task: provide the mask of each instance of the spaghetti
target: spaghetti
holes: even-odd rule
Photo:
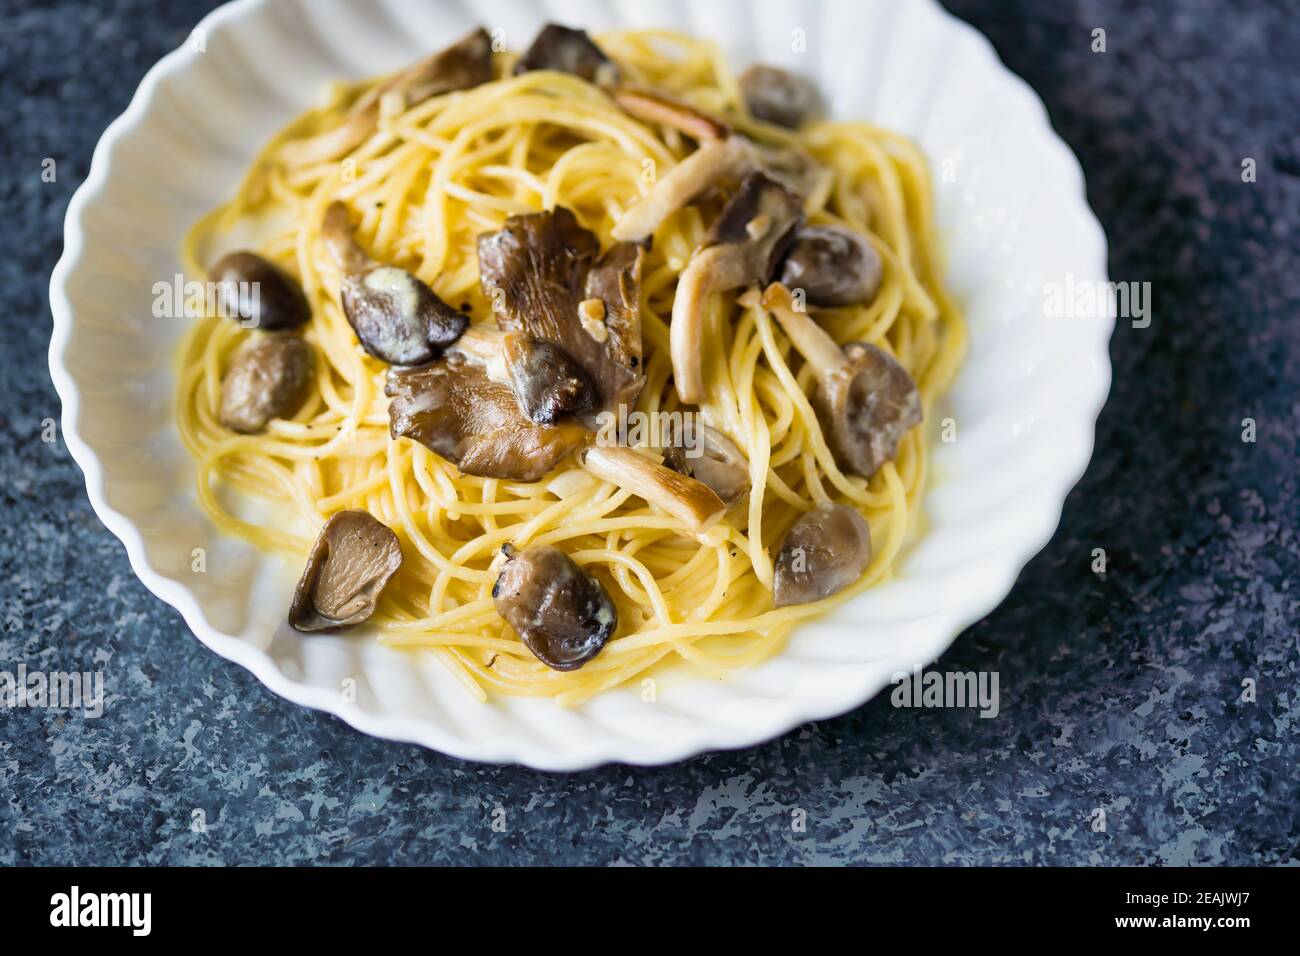
[[[383,644],[438,654],[470,693],[485,701],[489,692],[550,697],[569,705],[633,681],[661,662],[677,659],[716,673],[757,663],[778,652],[792,629],[887,578],[917,517],[928,466],[923,429],[910,429],[893,459],[867,480],[840,469],[810,400],[816,382],[772,317],[753,299],[730,294],[709,321],[700,355],[707,389],[698,415],[731,439],[749,461],[749,498],[703,535],[570,460],[541,481],[529,483],[467,475],[422,445],[390,436],[385,364],[362,351],[340,305],[340,269],[323,248],[320,225],[330,204],[341,200],[358,220],[357,237],[375,258],[408,270],[480,323],[489,323],[493,305],[481,288],[475,242],[513,216],[564,206],[607,245],[624,212],[692,152],[687,139],[629,116],[599,85],[549,69],[510,76],[511,56],[497,55],[493,81],[398,109],[380,95],[375,128],[343,157],[292,168],[278,160],[284,144],[337,128],[375,83],[335,90],[328,104],[304,115],[270,143],[233,199],[196,224],[183,249],[187,273],[205,275],[200,259],[240,220],[259,220],[275,232],[259,251],[299,279],[314,316],[303,332],[316,353],[313,381],[300,409],[257,434],[234,434],[219,422],[222,379],[237,348],[253,333],[213,315],[191,328],[181,348],[178,423],[185,443],[198,461],[198,499],[220,529],[301,561],[313,543],[295,528],[316,529],[341,509],[364,509],[397,533],[405,558],[373,617]],[[868,305],[813,311],[837,342],[861,341],[883,348],[913,375],[927,413],[955,374],[966,344],[962,316],[941,285],[927,169],[919,151],[903,138],[865,123],[816,120],[793,132],[753,118],[716,45],[674,34],[642,31],[602,35],[598,43],[630,81],[663,91],[728,120],[739,133],[767,143],[798,145],[829,171],[826,184],[804,204],[809,224],[841,225],[866,237],[884,264],[879,292]],[[555,545],[603,583],[618,609],[619,630],[601,653],[578,671],[557,672],[536,659],[495,611],[492,594],[503,546]],[[875,545],[869,566],[855,585],[816,603],[773,608],[774,548],[800,515],[830,500],[849,504],[866,516]],[[681,410],[672,382],[669,326],[677,283],[717,209],[706,200],[667,217],[645,259],[641,295],[645,382],[635,408],[647,416]],[[285,518],[270,525],[251,524],[225,503],[218,487],[271,502]]]

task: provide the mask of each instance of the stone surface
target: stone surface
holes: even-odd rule
[[[6,3],[0,15],[0,188],[7,224],[0,237],[4,340],[0,355],[0,609],[0,667],[104,670],[110,691],[106,716],[95,721],[50,710],[0,710],[0,863],[834,863],[1296,863],[1300,829],[1297,723],[1299,336],[1300,24],[1292,4],[951,1],[1045,97],[1054,124],[1082,157],[1092,201],[1112,240],[1112,278],[1152,282],[1153,325],[1141,331],[1122,323],[1112,346],[1117,378],[1088,474],[1068,500],[1059,532],[997,611],[957,640],[940,668],[999,672],[1002,713],[986,721],[965,710],[894,710],[886,695],[841,718],[809,725],[764,746],[651,771],[613,766],[569,777],[474,765],[359,735],[338,721],[277,699],[245,672],[201,647],[176,614],[136,582],[121,547],[88,508],[81,474],[61,444],[41,441],[42,420],[60,413],[44,364],[50,329],[46,282],[61,249],[62,215],[105,125],[122,110],[147,67],[181,42],[207,3],[113,2]],[[1096,547],[1110,556],[1104,578],[1089,570]],[[41,181],[42,158],[57,160],[57,182]],[[1241,182],[1243,158],[1257,161],[1257,183]],[[1245,417],[1257,420],[1258,442],[1240,440]],[[1090,51],[1094,28],[1107,30],[1107,52]],[[1256,701],[1241,701],[1245,679],[1256,682]],[[191,832],[196,810],[208,820],[206,833]],[[791,827],[798,810],[806,811],[806,832]]]

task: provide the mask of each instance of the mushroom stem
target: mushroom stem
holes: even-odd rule
[[[780,283],[771,283],[761,296],[761,306],[776,316],[783,330],[796,349],[813,368],[819,379],[825,380],[844,371],[849,366],[844,351],[825,330],[820,327],[806,312],[796,310],[790,290]]]
[[[642,121],[667,126],[695,139],[701,143],[720,140],[732,135],[731,127],[723,121],[695,108],[684,102],[647,88],[626,84],[615,89],[613,96],[618,105],[631,116]]]
[[[789,289],[781,283],[771,284],[759,301],[762,307],[774,313],[791,341],[817,375],[817,386],[811,397],[818,421],[839,466],[847,472],[868,479],[885,463],[894,459],[904,435],[923,420],[924,413],[920,391],[910,374],[888,351],[864,342],[849,342],[843,349],[805,313],[795,309]]]
[[[627,447],[607,447],[592,445],[580,454],[580,461],[592,474],[640,497],[688,525],[695,533],[703,533],[718,522],[726,510],[726,506],[716,493],[701,482],[672,470]]]
[[[702,255],[694,257],[680,278],[673,308],[673,316],[670,326],[670,352],[675,387],[681,401],[688,404],[700,404],[704,397],[702,353],[703,343],[704,307],[712,289],[707,277],[712,260]]]
[[[455,343],[453,349],[460,352],[484,365],[503,361],[507,335],[505,331],[485,325],[470,325]]]
[[[491,382],[512,385],[511,378],[506,357],[506,340],[511,334],[496,328],[484,325],[470,325],[449,350],[464,355],[470,363],[481,368]]]
[[[711,185],[728,176],[740,177],[752,167],[752,151],[742,137],[732,136],[724,139],[707,141],[657,182],[650,193],[629,207],[612,231],[613,239],[620,241],[639,241],[650,237],[669,216],[690,202]]]
[[[706,308],[712,294],[768,282],[787,242],[804,218],[797,199],[777,182],[757,172],[747,177],[713,224],[702,245],[693,254],[678,283],[672,312],[670,347],[676,389],[683,403],[698,404],[703,400],[702,344]]]
[[[354,274],[362,271],[373,262],[356,241],[354,235],[355,229],[346,205],[341,202],[335,201],[330,204],[323,219],[321,235],[331,255],[341,270],[346,274]]]

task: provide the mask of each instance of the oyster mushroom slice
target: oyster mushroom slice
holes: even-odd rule
[[[588,440],[588,431],[573,422],[542,427],[526,417],[508,381],[494,380],[486,366],[455,350],[420,369],[390,369],[385,391],[389,398],[390,432],[393,438],[409,437],[454,464],[467,475],[528,482],[541,479]]]
[[[803,201],[814,195],[829,183],[830,173],[805,150],[795,145],[774,146],[757,143],[731,131],[720,121],[682,106],[677,114],[665,109],[660,113],[659,120],[697,137],[703,136],[700,147],[656,182],[651,191],[629,207],[612,231],[613,238],[621,241],[644,240],[652,236],[669,216],[686,206],[710,189],[742,180],[751,173],[761,172],[778,182]],[[716,137],[708,136],[705,124],[715,124]]]
[[[312,374],[314,359],[312,347],[299,336],[285,334],[259,336],[244,344],[236,353],[223,379],[218,417],[222,425],[236,432],[250,434],[261,432],[271,419],[288,417],[301,405]]]
[[[780,607],[811,603],[837,593],[859,580],[871,561],[872,549],[869,525],[856,509],[840,504],[823,504],[801,516],[783,539],[775,564],[774,585],[774,605]]]
[[[322,235],[331,253],[344,272],[341,288],[341,305],[365,352],[391,365],[414,366],[430,362],[458,338],[469,324],[469,318],[444,302],[425,284],[411,273],[370,259],[355,241],[352,222],[345,206],[335,201],[327,210],[322,229]]]
[[[618,243],[601,256],[597,236],[579,225],[571,211],[562,207],[549,212],[511,217],[500,231],[479,237],[478,248],[481,282],[484,293],[493,301],[499,327],[505,331],[525,333],[556,346],[585,371],[594,391],[593,412],[633,404],[644,384],[640,307],[640,290],[645,247],[638,243]],[[582,306],[595,300],[601,302],[603,335],[593,335]]]
[[[780,270],[779,281],[791,290],[803,289],[808,303],[818,307],[833,308],[871,303],[879,292],[883,274],[883,265],[879,254],[866,238],[855,232],[837,227],[818,226],[802,228],[796,234]]]
[[[252,252],[238,251],[225,256],[212,267],[210,274],[222,302],[224,312],[250,326],[269,332],[289,330],[305,324],[311,317],[310,306],[297,281],[270,261]]]
[[[676,472],[700,481],[709,487],[728,508],[751,489],[748,461],[738,447],[725,434],[710,426],[705,425],[700,428],[701,442],[697,450],[674,446],[666,450],[664,464]]]
[[[584,413],[592,408],[594,392],[585,371],[557,346],[523,332],[504,332],[498,329],[471,326],[452,348],[484,367],[489,377],[509,384],[525,415],[537,425],[553,425],[565,416]]]
[[[593,445],[581,453],[581,462],[592,474],[640,497],[688,525],[696,533],[703,533],[719,521],[728,507],[715,492],[702,482],[664,466],[629,448]]]
[[[739,79],[742,96],[750,113],[758,119],[791,129],[796,129],[817,115],[821,108],[821,98],[817,86],[807,78],[770,65],[758,64],[746,70]]]
[[[805,203],[824,190],[829,190],[833,176],[832,172],[821,164],[808,152],[800,146],[791,144],[773,145],[754,143],[752,147],[754,167],[781,184]]]
[[[618,82],[619,69],[584,31],[548,23],[539,33],[532,44],[517,63],[514,70],[516,75],[538,70],[552,70],[576,75],[589,82],[608,87]]]
[[[336,630],[360,624],[372,615],[387,584],[402,562],[402,551],[396,534],[366,511],[353,510],[336,513],[324,525],[310,553],[303,573],[297,585],[288,616],[289,623],[297,630],[307,632]]]
[[[649,88],[627,84],[619,87],[613,91],[614,100],[628,114],[641,121],[670,127],[703,143],[724,139],[732,135],[732,127],[721,119],[691,106],[683,101]]]
[[[536,424],[553,425],[565,416],[588,412],[593,404],[593,388],[584,370],[556,345],[528,334],[507,334],[504,350],[505,363],[513,391],[526,415]]]
[[[768,281],[795,230],[803,223],[800,201],[780,184],[758,172],[747,177],[738,193],[729,202],[680,277],[674,301],[670,335],[670,347],[676,390],[683,403],[699,403],[705,398],[701,359],[706,301],[712,295]]]
[[[710,188],[726,180],[738,180],[754,168],[754,155],[751,144],[738,135],[704,144],[657,181],[649,193],[630,206],[612,230],[613,237],[620,241],[645,240],[652,236],[668,217],[694,200]]]
[[[508,559],[502,568],[492,591],[497,612],[518,634],[525,645],[546,666],[559,671],[575,671],[596,656],[616,629],[618,620],[617,609],[603,585],[560,550],[550,546],[534,545],[517,554],[507,548]]]
[[[794,346],[814,370],[818,383],[813,403],[825,435],[838,463],[845,470],[867,479],[896,456],[899,444],[908,431],[924,420],[920,391],[908,371],[883,349],[856,341],[841,348],[806,312],[796,311],[789,289],[775,282],[762,294],[761,306],[774,314]]]
[[[475,87],[493,80],[492,41],[486,30],[479,28],[451,46],[394,75],[361,97],[337,127],[312,137],[288,142],[281,148],[280,159],[291,169],[334,160],[351,152],[367,140],[378,128],[383,99],[390,96],[400,96],[404,107],[408,108],[434,96]]]

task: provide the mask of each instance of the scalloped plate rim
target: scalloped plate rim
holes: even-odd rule
[[[653,767],[680,761],[705,752],[753,747],[781,736],[807,722],[834,717],[869,702],[888,682],[877,672],[868,672],[864,680],[828,699],[801,704],[787,698],[781,718],[754,734],[719,725],[696,725],[690,737],[680,737],[650,753],[626,753],[614,737],[579,751],[561,751],[518,738],[492,743],[460,737],[437,724],[412,718],[370,714],[334,693],[297,682],[285,675],[266,652],[211,626],[192,591],[149,567],[142,534],[132,520],[106,503],[102,461],[75,427],[80,407],[80,390],[62,359],[75,323],[66,284],[82,260],[85,242],[81,224],[83,214],[101,194],[110,174],[112,149],[145,117],[160,80],[185,69],[197,55],[183,43],[147,71],[125,111],[109,124],[94,150],[88,175],[71,199],[65,217],[64,250],[50,277],[50,298],[53,328],[48,355],[52,380],[62,403],[61,428],[69,452],[84,474],[91,508],[125,547],[131,568],[147,589],[179,612],[193,634],[215,653],[244,667],[274,693],[304,707],[331,713],[361,732],[384,739],[421,745],[464,760],[489,763],[515,763],[546,771],[573,772],[614,762]],[[1081,415],[1086,425],[1079,465],[1058,474],[1051,490],[1052,517],[1002,557],[997,586],[943,616],[936,629],[946,635],[943,648],[1002,603],[1025,567],[1054,536],[1068,494],[1083,476],[1095,446],[1095,427],[1113,380],[1108,348],[1114,326],[1114,318],[1098,325],[1100,354],[1093,356],[1098,376]],[[1087,200],[1084,173],[1076,155],[1054,130],[1044,103],[1033,88],[1006,67],[985,35],[932,0],[927,0],[951,27],[976,40],[1000,81],[1034,104],[1044,143],[1055,148],[1079,183],[1082,221],[1094,230],[1095,272],[1104,282],[1108,277],[1108,243],[1103,229]],[[232,0],[207,14],[194,28],[210,31],[242,18],[275,0]],[[926,667],[935,657],[914,664]]]

